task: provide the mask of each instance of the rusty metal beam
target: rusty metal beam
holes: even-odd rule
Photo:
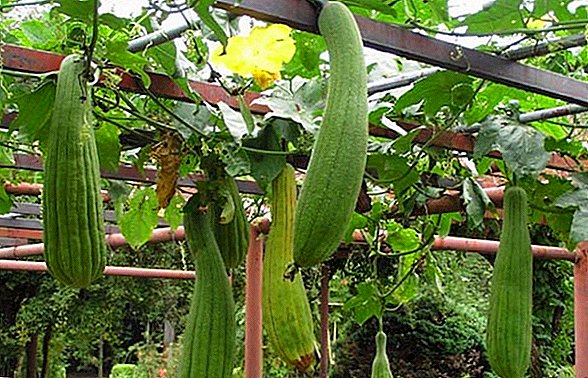
[[[147,168],[144,169],[144,175],[133,166],[125,164],[121,164],[116,172],[112,172],[104,170],[101,173],[101,177],[109,179],[131,181],[139,183],[152,184],[156,183],[157,169]],[[15,164],[9,164],[1,163],[0,167],[36,171],[43,171],[43,163],[41,157],[35,155],[21,154],[15,154],[14,157]],[[237,184],[239,188],[240,192],[250,194],[262,194],[263,192],[254,181],[244,180],[237,180]],[[198,174],[193,174],[185,178],[178,179],[178,186],[192,188],[196,186],[195,182],[204,180],[205,176]]]
[[[460,72],[487,80],[584,106],[588,106],[588,83],[512,61],[505,58],[471,49],[413,32],[404,27],[375,21],[367,18],[356,16],[364,43],[368,47],[450,70]],[[283,23],[300,30],[317,33],[316,18],[316,9],[306,0],[241,0],[237,2],[229,0],[216,0],[215,6],[237,15],[247,15],[266,21]]]

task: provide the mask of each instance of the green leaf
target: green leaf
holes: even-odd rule
[[[382,304],[376,287],[373,282],[362,282],[357,285],[357,294],[347,301],[343,306],[344,310],[352,312],[355,320],[361,325],[366,321],[373,316],[380,317],[382,313]]]
[[[22,21],[19,26],[19,31],[23,33],[31,47],[40,49],[47,48],[47,49],[55,45],[58,38],[58,36],[55,29],[45,21],[36,19]]]
[[[216,0],[195,0],[195,5],[193,0],[191,5],[198,15],[201,20],[214,34],[222,44],[222,45],[226,47],[228,39],[226,34],[223,29],[219,24],[213,17],[211,13],[210,8],[215,1]]]
[[[575,243],[588,240],[588,209],[584,208],[580,208],[574,213],[571,226],[570,233],[570,239]]]
[[[473,79],[466,75],[459,73],[448,71],[440,71],[418,81],[413,88],[399,97],[396,103],[395,108],[398,113],[408,107],[422,102],[422,108],[425,114],[432,117],[436,115],[444,106],[448,106],[453,109],[458,109],[471,100],[473,93],[471,87]]]
[[[535,176],[544,170],[552,155],[546,151],[544,145],[545,136],[540,132],[528,126],[516,125],[509,125],[500,129],[497,140],[504,162],[516,173],[521,176]]]
[[[483,121],[480,125],[480,131],[474,147],[474,157],[477,158],[486,154],[495,149],[499,150],[502,154],[503,159],[507,166],[517,174],[521,176],[535,176],[541,172],[546,166],[551,156],[551,154],[545,150],[545,135],[531,127],[501,116],[492,116]]]
[[[479,12],[465,18],[463,24],[468,26],[468,33],[491,32],[516,29],[524,27],[519,10],[521,3],[520,1],[506,0],[497,0],[487,5]]]
[[[463,221],[463,216],[458,212],[452,212],[448,213],[444,213],[440,215],[437,215],[437,217],[440,217],[439,226],[437,232],[438,235],[442,237],[449,235],[453,222],[460,223]]]
[[[56,2],[60,4],[58,7],[54,8],[55,10],[68,16],[74,19],[80,20],[86,23],[90,24],[92,21],[92,16],[94,13],[94,5],[93,1],[73,0],[57,0]]]
[[[114,125],[105,122],[95,131],[96,142],[100,164],[101,168],[113,172],[118,171],[121,148],[119,138],[120,130]]]
[[[38,140],[44,141],[50,121],[54,104],[56,87],[54,82],[47,81],[32,92],[19,96],[16,100],[19,110],[18,117],[10,124],[10,130],[19,130],[18,138],[31,143]]]
[[[149,57],[153,58],[163,69],[166,74],[171,77],[175,75],[177,70],[176,61],[177,60],[175,43],[171,42],[167,42],[162,44],[155,46],[149,48],[146,53]]]
[[[171,230],[176,230],[182,221],[183,215],[182,210],[186,201],[181,195],[174,195],[165,210],[164,215],[165,220],[170,226]]]
[[[405,228],[397,222],[391,220],[386,223],[387,237],[386,241],[392,248],[396,252],[400,253],[412,251],[418,248],[420,244],[420,239],[415,229],[409,228]]]
[[[494,208],[493,202],[489,198],[485,191],[481,188],[479,184],[471,178],[466,178],[463,183],[463,196],[466,212],[468,216],[468,223],[471,228],[477,228],[481,226],[483,221],[486,210]]]
[[[378,173],[378,180],[384,182],[392,182],[395,191],[397,195],[401,195],[404,191],[414,184],[419,181],[419,175],[417,171],[410,166],[406,158],[396,155],[391,155],[373,154],[368,156],[368,160],[367,164],[368,168],[375,168]]]
[[[476,96],[473,106],[468,107],[468,109],[464,114],[464,118],[468,124],[473,124],[481,121],[494,111],[495,107],[501,103],[505,96],[508,96],[509,88],[502,85],[491,84],[484,87]]]
[[[253,133],[255,126],[255,122],[248,104],[246,102],[243,95],[238,95],[237,97],[239,105],[239,109],[241,113],[243,119],[246,125],[247,129],[247,134],[250,135]]]
[[[286,156],[278,154],[262,153],[246,150],[249,158],[251,173],[260,187],[265,190],[274,178],[278,176],[286,163]],[[280,139],[273,125],[268,125],[259,132],[257,137],[242,140],[243,146],[256,149],[256,150],[281,151],[281,146]]]
[[[4,187],[4,181],[0,186],[0,214],[5,214],[9,212],[10,212],[11,208],[12,208],[13,204],[12,198],[9,196]]]
[[[214,130],[210,125],[212,122],[213,116],[211,112],[205,104],[195,104],[184,102],[178,102],[174,110],[174,112],[178,117],[186,122],[194,128],[205,134],[210,134]],[[195,131],[187,127],[181,122],[174,118],[173,124],[180,134],[187,140],[191,138]]]
[[[127,49],[129,40],[128,36],[122,33],[114,33],[109,40],[105,41],[106,53],[106,57],[112,64],[120,66],[137,74],[141,77],[143,84],[146,88],[150,88],[151,81],[150,77],[144,70],[145,67],[149,66],[149,60],[139,54],[129,52]]]
[[[547,136],[552,138],[558,141],[564,140],[568,135],[568,131],[563,127],[559,125],[552,124],[545,122],[538,122],[531,125],[536,129],[540,131]]]
[[[115,30],[120,30],[128,26],[129,22],[127,19],[119,17],[111,13],[105,13],[99,15],[99,21],[101,25],[106,25],[112,29]]]
[[[123,235],[129,244],[134,248],[138,248],[149,240],[153,231],[158,223],[158,202],[155,190],[148,187],[137,190],[128,201],[128,210],[123,213],[121,217],[117,220]]]
[[[318,129],[315,121],[324,108],[324,88],[322,83],[316,80],[305,81],[299,78],[292,79],[292,92],[280,86],[267,91],[265,96],[257,99],[252,103],[268,106],[271,111],[265,115],[265,119],[274,117],[279,118],[289,119],[301,125],[307,131],[313,133]]]
[[[366,228],[368,225],[368,221],[366,217],[361,214],[354,212],[345,232],[343,239],[345,243],[349,244],[353,242],[353,234],[354,230],[358,229],[360,230]]]
[[[223,119],[224,123],[232,137],[233,137],[235,141],[239,141],[248,134],[248,127],[246,122],[241,113],[232,109],[230,106],[223,102],[219,102],[218,106],[222,114]]]
[[[564,194],[556,199],[555,206],[563,208],[569,207],[586,208],[588,211],[588,188],[582,188]]]
[[[296,48],[295,54],[289,62],[285,64],[283,69],[285,78],[292,78],[296,76],[311,79],[320,75],[320,65],[321,61],[320,56],[322,52],[326,50],[326,46],[323,38],[317,35],[305,32],[294,30],[291,35],[295,42]]]

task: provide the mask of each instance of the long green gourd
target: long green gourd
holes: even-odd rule
[[[489,312],[487,330],[487,348],[490,365],[497,374],[504,378],[522,378],[529,367],[532,341],[532,258],[530,237],[528,228],[527,211],[527,196],[523,188],[513,186],[506,190],[504,196],[504,214],[501,238],[499,247],[495,261],[491,287]]]
[[[376,354],[372,364],[371,378],[393,378],[393,376],[389,364],[389,360],[387,356],[386,348],[387,338],[386,334],[381,330],[379,330],[375,337],[376,345]]]
[[[215,240],[208,211],[201,209],[200,199],[196,195],[191,197],[184,208],[184,224],[186,239],[195,264],[196,280],[187,324],[183,340],[182,357],[179,374],[179,378],[224,378],[231,377],[234,363],[236,336],[236,329],[233,294],[222,258]]]
[[[236,181],[233,177],[227,177],[224,181],[226,184],[228,192],[234,204],[234,212],[233,219],[227,223],[223,223],[220,218],[222,211],[222,206],[210,205],[213,215],[211,219],[213,226],[213,231],[226,268],[231,269],[236,268],[244,261],[249,242],[249,224],[243,206]]]
[[[335,251],[343,236],[354,210],[357,197],[359,193],[366,161],[368,133],[367,76],[360,33],[352,14],[346,6],[339,2],[327,2],[320,13],[318,21],[319,29],[325,40],[330,58],[330,75],[328,83],[326,106],[321,126],[314,146],[296,210],[294,232],[294,259],[296,264],[303,267],[315,265],[326,259]]]
[[[104,273],[106,250],[100,190],[100,176],[99,163],[92,121],[91,92],[87,84],[85,59],[79,55],[69,55],[62,61],[58,75],[55,102],[49,130],[49,134],[44,166],[43,212],[44,232],[44,256],[49,272],[59,281],[69,286],[77,288],[87,287]]]
[[[293,261],[293,236],[292,231],[294,220],[294,211],[296,203],[296,186],[293,167],[287,164],[278,177],[273,180],[271,205],[272,225],[266,245],[263,266],[263,289],[262,293],[263,323],[265,330],[273,349],[282,360],[302,371],[306,370],[312,365],[315,340],[313,330],[313,321],[309,304],[300,272],[296,273],[293,280],[283,278],[287,268]]]

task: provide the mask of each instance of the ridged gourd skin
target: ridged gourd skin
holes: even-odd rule
[[[100,169],[92,121],[91,92],[84,73],[86,69],[85,59],[79,55],[69,55],[62,61],[58,75],[55,102],[49,130],[44,166],[43,212],[44,232],[44,256],[49,272],[59,281],[68,286],[83,289],[102,276],[105,267],[106,249],[104,229],[102,200],[100,194]]]
[[[529,367],[532,342],[532,279],[533,267],[530,236],[528,228],[527,209],[527,196],[525,190],[519,187],[514,186],[508,188],[504,194],[504,215],[499,247],[495,261],[490,293],[490,300],[487,331],[487,348],[490,365],[497,374],[504,378],[522,378]]]
[[[272,348],[282,360],[295,367],[300,371],[305,371],[312,365],[315,341],[311,311],[300,272],[296,273],[293,280],[284,278],[284,274],[293,260],[293,236],[292,232],[296,199],[296,186],[293,167],[287,164],[281,173],[272,183],[272,196],[271,205],[272,223],[268,239],[265,248],[265,254],[263,264],[263,287],[262,291],[263,325]]]
[[[379,331],[376,335],[375,339],[376,341],[376,354],[372,365],[371,378],[393,378],[393,376],[389,364],[389,360],[387,356],[386,348],[387,336],[383,331]]]
[[[194,261],[196,278],[186,329],[184,334],[182,355],[179,374],[179,378],[224,378],[231,377],[235,358],[236,326],[233,294],[224,264],[213,234],[209,212],[201,209],[199,200],[196,195],[191,197],[185,206],[183,219],[186,239]]]
[[[313,266],[330,257],[340,243],[353,213],[361,186],[367,153],[368,127],[367,75],[360,32],[352,14],[346,6],[339,2],[327,2],[319,14],[318,25],[326,43],[330,58],[330,75],[328,83],[326,105],[322,123],[313,149],[296,210],[294,232],[294,259],[297,265],[302,267]]]
[[[241,199],[236,181],[232,176],[226,179],[227,188],[231,196],[235,206],[235,210],[233,218],[229,223],[224,224],[220,222],[220,215],[222,211],[222,207],[212,205],[213,213],[211,219],[213,226],[213,231],[222,257],[225,264],[226,268],[231,269],[237,268],[244,261],[249,242],[249,225]]]

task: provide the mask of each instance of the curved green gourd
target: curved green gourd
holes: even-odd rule
[[[330,75],[328,83],[326,106],[321,126],[314,146],[296,210],[294,233],[294,259],[297,265],[305,267],[317,264],[329,257],[336,249],[340,242],[353,213],[357,197],[359,193],[366,161],[368,133],[367,76],[360,33],[352,14],[346,6],[339,2],[327,2],[321,11],[318,21],[319,29],[325,40],[330,58]]]
[[[43,217],[44,227],[44,255],[49,272],[59,281],[69,286],[77,288],[87,287],[104,273],[106,250],[102,209],[102,200],[100,194],[100,176],[99,163],[92,121],[91,94],[85,75],[86,63],[81,55],[69,55],[62,61],[58,75],[55,102],[49,130],[49,134],[44,164]]]
[[[312,365],[315,340],[313,332],[313,321],[309,304],[300,272],[296,273],[293,280],[284,278],[284,274],[293,260],[293,237],[292,230],[293,226],[294,210],[296,203],[296,186],[293,167],[287,164],[278,177],[273,180],[271,205],[272,225],[266,245],[263,266],[263,324],[272,348],[282,360],[302,371],[306,370]]]

